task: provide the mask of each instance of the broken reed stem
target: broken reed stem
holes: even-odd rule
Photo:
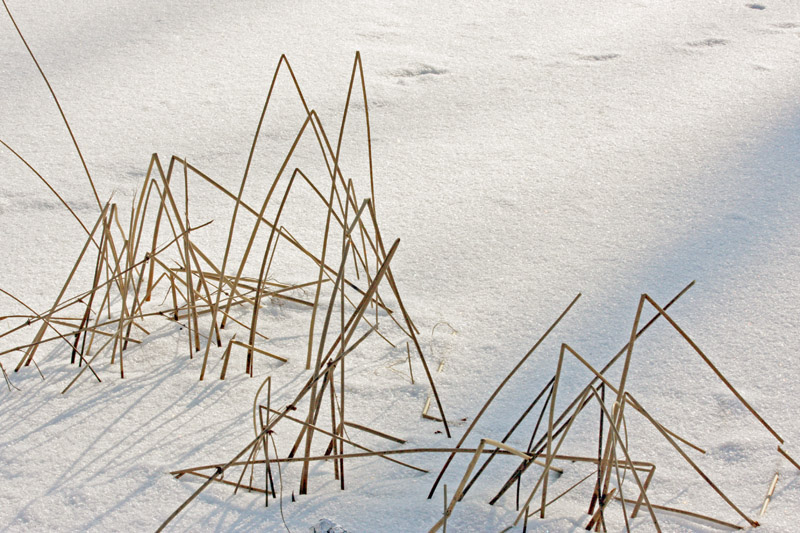
[[[564,420],[569,414],[581,401],[584,392],[588,393],[588,389],[596,383],[597,378],[594,378],[584,389],[562,412],[557,419],[556,424],[561,424],[559,432],[568,424]],[[494,505],[505,492],[518,480],[521,475],[528,467],[530,463],[523,463],[511,476],[505,483],[498,493],[490,500],[489,504]],[[616,355],[609,360],[599,372],[603,374],[614,365],[619,358],[628,350],[628,344],[618,351]],[[672,298],[664,308],[667,309],[673,305],[684,294],[694,285],[695,281],[692,281],[679,292],[676,296]],[[637,338],[643,334],[652,324],[656,322],[661,315],[656,313],[637,333]],[[544,437],[539,440],[534,448],[540,448],[544,443]]]
[[[255,332],[256,332],[261,295],[263,291],[263,280],[266,276],[266,270],[273,240],[275,237],[275,227],[279,224],[280,218],[293,185],[296,173],[293,173],[290,178],[276,215],[265,250],[260,269],[254,302],[248,342],[251,346],[255,344]],[[252,376],[252,366],[253,352],[249,349],[247,357]]]
[[[66,335],[64,335],[57,330],[52,324],[57,320],[50,319],[37,315],[35,311],[21,300],[9,292],[1,288],[0,287],[0,292],[6,295],[25,307],[37,317],[43,320],[45,325],[51,328],[56,333],[57,337],[63,339],[73,351],[73,353],[78,353],[78,354],[82,361],[88,365],[88,363],[84,358],[82,351],[77,349],[77,341],[74,343],[70,342]],[[91,371],[99,383],[102,381],[97,374],[94,369],[90,367]],[[72,325],[66,325],[69,327]]]
[[[249,355],[253,352],[259,353],[278,360],[285,363],[288,359],[271,353],[264,350],[256,347],[248,343],[240,342],[242,341],[231,340],[231,344],[243,347],[247,349]],[[247,373],[251,373],[249,368]],[[252,367],[252,363],[250,363],[250,368]]]
[[[503,388],[513,376],[555,328],[581,296],[580,292],[569,304],[564,310],[545,332],[507,375],[490,396],[478,412],[457,444],[456,449],[461,446],[486,410]],[[432,497],[440,480],[443,476],[454,456],[452,454],[446,461],[438,475],[428,495],[428,500]]]
[[[768,506],[776,488],[779,477],[779,472],[776,472],[767,492],[761,509],[758,517],[763,517],[766,512]]]
[[[222,357],[223,361],[223,365],[221,370],[220,381],[225,379],[229,361],[232,346],[235,338],[235,333],[233,337],[229,342],[227,347],[224,352]]]
[[[218,477],[233,463],[246,453],[250,446],[238,454],[228,463],[222,467],[181,504],[162,524],[158,531],[162,531],[171,521]],[[289,405],[269,423],[253,442],[253,444],[265,435],[291,410],[296,409],[296,405],[321,378],[323,374],[316,372],[300,391],[293,402]],[[400,242],[398,238],[387,255],[373,282],[359,304],[360,314],[354,325],[357,326],[361,316],[381,281]],[[330,361],[334,365],[344,359],[344,354]]]
[[[332,459],[365,458],[369,457],[427,453],[453,453],[474,454],[478,448],[414,448],[385,450],[366,452],[353,452],[340,455],[322,455],[309,457],[308,461],[327,461]],[[179,476],[206,469],[215,469],[224,465],[220,463],[170,471],[170,475]],[[598,458],[556,454],[553,459],[558,460],[596,464]],[[270,458],[270,463],[284,463],[301,462],[307,459],[303,457]],[[654,465],[650,463],[635,460],[633,464],[641,470]],[[502,449],[496,452],[501,455],[519,455]],[[231,463],[230,467],[243,465],[249,463],[242,461]],[[483,449],[482,454],[489,454],[496,450]],[[254,464],[264,464],[264,460],[257,460]],[[271,413],[277,413],[276,409],[271,409]],[[258,437],[264,436],[262,431]],[[538,466],[544,464],[537,461]],[[556,471],[556,466],[550,468]]]
[[[323,434],[339,441],[350,445],[366,452],[373,452],[375,451],[342,437],[333,432],[329,432],[315,425],[303,420],[288,415],[284,415],[284,418],[304,426],[309,430],[313,430]],[[406,467],[426,474],[429,471],[397,460],[387,458],[387,460]],[[283,412],[272,409],[269,411],[275,415],[279,415]],[[304,456],[298,459],[303,460],[307,456]],[[328,455],[327,457],[331,458],[332,456]]]

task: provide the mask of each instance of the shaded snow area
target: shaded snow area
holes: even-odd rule
[[[452,435],[448,440],[441,423],[421,416],[430,392],[421,361],[412,357],[410,381],[405,334],[382,316],[388,342],[372,334],[347,359],[347,409],[353,421],[407,441],[402,445],[349,426],[346,436],[373,450],[455,447],[491,394],[579,292],[583,296],[501,390],[462,445],[474,450],[484,438],[500,441],[554,374],[564,342],[598,369],[628,343],[642,292],[662,306],[694,279],[697,283],[668,310],[671,317],[783,440],[787,454],[800,458],[800,164],[800,4],[795,0],[767,0],[758,3],[673,0],[478,2],[239,2],[5,0],[63,107],[103,203],[113,195],[124,228],[152,155],[181,157],[229,190],[237,192],[275,68],[284,53],[335,148],[356,51],[361,55],[369,111],[376,213],[386,245],[401,239],[391,267],[441,397]],[[0,381],[0,531],[154,531],[203,485],[200,476],[170,476],[170,471],[229,462],[254,439],[253,400],[266,377],[271,377],[271,405],[278,410],[291,402],[312,374],[305,368],[310,311],[302,304],[266,298],[257,323],[263,349],[289,359],[285,364],[257,354],[253,378],[244,373],[246,349],[233,350],[226,380],[219,380],[224,346],[210,349],[208,377],[199,382],[202,356],[189,357],[189,331],[158,315],[140,322],[150,335],[125,350],[125,378],[105,354],[93,363],[102,383],[84,374],[66,394],[61,393],[79,370],[63,342],[40,346],[34,364],[13,372],[36,326],[7,334],[32,315],[10,293],[41,314],[52,306],[87,238],[74,218],[32,170],[0,144],[0,290],[0,361],[16,391]],[[625,388],[663,426],[706,451],[680,448],[762,532],[796,531],[800,508],[800,472],[776,451],[778,442],[663,317],[636,340]],[[273,472],[277,498],[216,483],[203,490],[169,524],[165,531],[429,531],[443,516],[445,483],[451,499],[473,455],[457,454],[430,500],[428,496],[447,454],[424,453],[395,456],[427,473],[374,457],[347,459],[343,491],[330,461],[310,465],[307,494],[300,494],[301,463],[286,462]],[[0,13],[0,137],[44,177],[89,227],[100,214],[84,170],[49,91],[5,10]],[[647,495],[653,504],[701,513],[744,528],[750,527],[644,417],[627,404],[623,440],[632,459],[657,465]],[[447,531],[521,531],[514,486],[493,505],[489,504],[522,459],[498,454],[448,516]],[[286,73],[274,85],[274,108],[261,129],[244,201],[260,205],[306,116]],[[200,182],[191,189],[191,216],[195,242],[220,265],[234,203]],[[341,167],[364,199],[370,191],[363,97],[357,84],[341,146]],[[528,520],[527,531],[577,531],[585,528],[596,475]],[[286,229],[318,251],[326,212],[307,207],[317,199],[310,193],[287,204]],[[597,458],[600,409],[595,402],[574,422],[559,454]],[[564,358],[555,406],[556,416],[595,376],[573,356]],[[594,464],[558,459],[548,480],[548,501],[596,470]],[[303,254],[289,255],[270,275],[280,282],[300,283],[317,275]],[[727,527],[658,510],[661,531],[727,531]],[[311,142],[298,144],[292,163],[322,184],[327,173]],[[274,447],[282,458],[290,452],[300,427],[287,420],[274,431]],[[506,443],[525,452],[541,408],[537,406]],[[610,500],[603,515],[607,531],[626,531],[621,504]],[[609,482],[634,500],[639,493],[631,473]],[[531,466],[519,484],[523,504],[543,467]],[[645,507],[628,523],[632,531],[656,530]],[[765,515],[758,516],[776,471],[779,479]],[[91,283],[90,271],[80,273],[68,296]],[[606,376],[616,388],[623,374],[620,362]],[[255,487],[266,483],[263,465],[253,473]],[[248,237],[236,236],[233,253],[241,254]],[[641,324],[655,315],[645,304]],[[311,288],[297,298],[314,300]],[[224,477],[236,483],[240,469]]]

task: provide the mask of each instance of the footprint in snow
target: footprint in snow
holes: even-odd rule
[[[708,38],[701,40],[686,42],[685,46],[698,49],[705,48],[710,48],[714,47],[727,45],[729,41],[725,39],[717,38]]]
[[[534,62],[538,59],[536,56],[530,53],[526,52],[517,52],[509,54],[510,60],[521,62]]]
[[[419,81],[423,81],[448,74],[448,70],[442,67],[438,67],[427,64],[420,63],[398,69],[388,72],[388,76],[392,78],[399,84],[404,85],[411,82]]]
[[[782,22],[780,23],[774,23],[769,25],[772,27],[781,30],[794,30],[800,28],[800,23],[790,22]]]
[[[447,69],[426,64],[418,64],[408,67],[397,69],[391,72],[392,77],[405,78],[414,78],[428,76],[434,76],[443,75],[448,73]]]
[[[620,54],[614,53],[607,53],[603,54],[580,54],[577,56],[579,61],[590,62],[601,62],[613,60],[621,57]]]

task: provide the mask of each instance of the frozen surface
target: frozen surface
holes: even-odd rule
[[[698,283],[674,308],[674,317],[800,456],[800,359],[800,209],[800,100],[800,6],[791,0],[759,3],[667,1],[473,2],[461,7],[439,1],[376,3],[142,1],[126,7],[99,2],[33,1],[8,3],[60,99],[102,197],[128,204],[153,152],[179,155],[232,189],[241,178],[264,97],[280,54],[287,54],[310,103],[335,133],[356,49],[362,52],[370,107],[378,211],[386,238],[402,240],[392,267],[433,362],[448,361],[437,380],[449,418],[471,420],[488,395],[579,291],[583,298],[486,413],[467,444],[484,437],[500,438],[553,372],[561,341],[600,365],[626,343],[640,293],[664,303],[694,278]],[[283,368],[261,364],[252,380],[237,371],[229,379],[198,382],[200,359],[188,360],[184,333],[155,320],[153,340],[131,352],[125,380],[101,365],[103,384],[84,382],[64,396],[59,393],[74,374],[62,349],[38,355],[45,381],[30,367],[10,377],[22,392],[0,389],[0,530],[154,530],[199,485],[167,475],[173,469],[227,461],[252,438],[252,399],[263,378],[274,371],[273,402],[286,402],[303,378],[303,352],[291,334],[308,319],[292,307],[265,310],[264,326],[291,359]],[[773,441],[666,323],[659,323],[638,343],[629,388],[664,424],[707,448],[701,464],[749,515],[756,516],[776,469],[781,480],[759,531],[792,531],[800,510],[800,474],[777,456]],[[39,310],[50,306],[84,241],[80,229],[41,182],[5,149],[0,149],[0,285]],[[363,460],[350,466],[347,491],[339,491],[327,464],[312,470],[311,492],[291,503],[300,469],[289,467],[284,473],[283,516],[291,531],[305,531],[325,517],[349,531],[426,531],[441,515],[441,495],[425,499],[435,475],[420,475],[377,460]],[[4,12],[0,18],[0,138],[22,154],[88,222],[98,216],[87,180],[46,87]],[[436,423],[418,418],[428,390],[386,369],[405,353],[375,343],[352,369],[353,402],[362,422],[402,436],[413,446],[451,446]],[[687,507],[744,524],[640,419],[632,419],[632,453],[659,464],[652,496],[663,504]],[[205,491],[173,524],[173,531],[279,531],[284,528],[278,504],[264,508],[263,497],[216,486]],[[490,467],[447,524],[454,531],[499,531],[516,517],[511,494],[492,507],[486,503],[515,466],[506,459]],[[253,198],[267,181],[303,119],[285,78],[278,88],[279,113],[264,135],[274,149],[257,156]],[[533,530],[569,531],[587,522],[586,493],[559,501]],[[343,147],[363,185],[363,130],[354,124]],[[573,360],[562,398],[570,398],[589,377]],[[666,531],[707,531],[708,527],[664,515],[661,524]],[[204,244],[216,252],[227,229],[221,217],[204,234]],[[452,491],[468,461],[464,456],[453,463],[444,479]],[[568,464],[554,491],[583,476],[578,466]],[[421,455],[414,463],[436,473],[444,459]],[[9,299],[0,299],[0,315],[24,312]],[[0,358],[7,370],[19,359],[11,353]],[[652,527],[643,516],[634,522],[642,532]],[[455,424],[453,442],[469,422]],[[575,440],[570,451],[591,454]],[[442,320],[457,330],[436,329]],[[625,530],[619,518],[609,529]]]

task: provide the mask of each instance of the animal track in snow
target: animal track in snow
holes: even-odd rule
[[[796,29],[800,28],[800,23],[790,22],[783,22],[777,23],[770,24],[771,27],[784,30],[789,30]]]
[[[702,40],[686,42],[685,45],[692,48],[707,48],[727,45],[729,41],[725,39],[717,38],[708,38]]]
[[[391,76],[398,78],[418,78],[443,75],[449,72],[447,69],[426,64],[419,64],[395,70],[390,73]]]
[[[578,59],[582,61],[593,62],[599,62],[613,60],[619,58],[621,54],[613,53],[607,53],[605,54],[584,54],[578,55]]]

